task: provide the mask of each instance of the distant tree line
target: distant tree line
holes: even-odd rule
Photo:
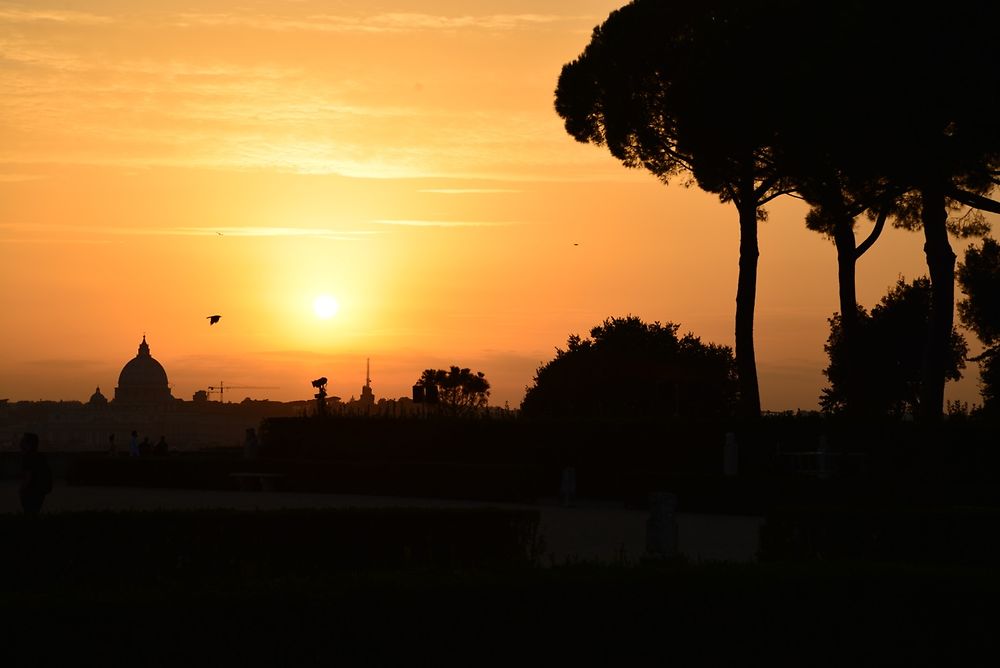
[[[426,369],[422,374],[414,386],[415,397],[419,402],[437,405],[445,416],[466,417],[474,415],[487,407],[490,393],[490,384],[482,371],[472,372],[470,368],[462,368],[458,366],[452,366],[448,369]]]
[[[923,349],[907,371],[908,403],[926,421],[942,416],[945,379],[955,377],[953,314],[956,257],[947,235],[982,235],[989,229],[981,211],[1000,212],[1000,204],[989,197],[1000,182],[1000,126],[998,122],[1000,42],[995,35],[1000,5],[969,0],[941,3],[775,0],[707,0],[695,3],[672,0],[634,0],[597,27],[582,55],[562,68],[554,102],[569,134],[580,141],[604,146],[628,167],[647,169],[665,183],[679,177],[734,205],[741,230],[735,325],[735,356],[739,386],[739,414],[751,417],[761,414],[753,335],[758,256],[757,229],[770,201],[785,194],[800,198],[811,206],[805,224],[833,240],[838,258],[839,310],[831,336],[831,381],[837,380],[827,404],[853,414],[871,410],[871,381],[881,373],[879,353],[870,349],[873,321],[882,322],[901,300],[908,304],[926,291],[927,316],[912,323],[920,330],[896,330],[888,335],[923,339]],[[876,242],[886,223],[923,232],[929,279],[918,286],[898,286],[870,315],[857,307],[855,269],[858,259]],[[997,380],[997,334],[973,317],[973,305],[961,311],[964,320],[990,348],[984,357],[984,387]],[[864,224],[869,230],[858,244],[855,229]],[[975,268],[985,249],[970,262]]]

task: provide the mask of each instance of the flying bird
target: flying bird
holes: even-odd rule
[[[221,319],[221,315],[211,315],[206,318],[210,320],[210,325],[213,325],[217,323]]]

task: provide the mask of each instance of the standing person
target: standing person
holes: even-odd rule
[[[114,456],[116,453],[115,435],[113,432],[109,434],[108,440],[109,444],[108,451],[109,455]]]
[[[254,428],[247,428],[246,432],[244,448],[244,458],[252,459],[257,457],[259,445],[255,430]]]
[[[139,457],[139,445],[137,431],[133,430],[131,433],[130,445],[129,446],[129,457]]]
[[[45,455],[39,452],[39,439],[36,433],[25,432],[22,437],[20,444],[22,456],[22,478],[19,490],[20,500],[23,511],[26,515],[37,515],[40,511],[46,495],[52,491],[52,479],[51,472]]]
[[[576,485],[576,473],[575,468],[571,463],[563,468],[560,487],[560,492],[562,499],[563,507],[575,507]]]
[[[153,449],[153,454],[159,456],[163,456],[167,454],[168,446],[164,436],[162,434],[159,440]]]

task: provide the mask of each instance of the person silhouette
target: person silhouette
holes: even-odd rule
[[[137,431],[133,430],[131,433],[131,436],[129,448],[129,457],[138,457],[140,453],[139,450],[139,445]]]
[[[162,434],[160,438],[156,444],[153,449],[153,454],[160,456],[166,455],[168,447],[165,438]]]
[[[45,455],[39,452],[39,439],[37,434],[27,432],[22,435],[20,445],[22,456],[22,478],[19,490],[20,500],[23,512],[27,515],[37,515],[40,511],[46,495],[50,493],[52,488],[52,475]]]
[[[575,467],[571,464],[569,464],[562,469],[560,488],[560,493],[563,507],[574,507],[576,496],[576,472]]]
[[[255,458],[258,454],[259,444],[257,436],[254,428],[247,428],[246,433],[244,447],[244,458],[251,459]]]

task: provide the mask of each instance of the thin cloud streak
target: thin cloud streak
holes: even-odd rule
[[[0,6],[0,23],[18,23],[53,22],[65,24],[88,25],[94,25],[114,23],[116,19],[107,16],[69,10],[29,10],[13,8],[6,6]]]
[[[0,238],[0,244],[53,244],[70,245],[77,244],[100,245],[105,245],[113,243],[111,240],[89,239],[46,238],[8,239],[4,239]]]
[[[342,241],[357,241],[382,233],[381,231],[365,230],[339,230],[331,228],[269,227],[235,227],[231,226],[213,227],[122,228],[110,227],[88,227],[84,230],[70,225],[43,225],[31,223],[0,223],[0,230],[4,229],[26,233],[45,233],[55,235],[84,232],[98,236],[193,236],[216,237],[286,237],[313,238]],[[0,239],[5,242],[29,242],[84,243],[110,243],[106,240],[72,240],[54,237],[13,239]]]
[[[516,189],[494,188],[429,188],[427,189],[420,189],[416,192],[422,193],[455,195],[468,194],[488,194],[519,193],[524,191]]]
[[[239,16],[217,13],[190,13],[178,15],[173,24],[178,27],[207,26],[233,26],[279,32],[298,31],[371,34],[428,31],[450,31],[466,29],[483,30],[512,30],[558,23],[593,19],[592,17],[537,14],[508,14],[448,16],[420,13],[397,12],[376,14],[367,17],[319,14],[301,18],[292,18],[270,15],[249,15]]]
[[[223,236],[246,237],[307,237],[346,241],[358,241],[364,237],[380,233],[376,231],[347,231],[317,228],[263,227],[223,227],[215,228],[193,227],[178,227],[153,231],[152,233],[176,236]]]
[[[499,227],[519,224],[512,222],[461,221],[450,221],[428,220],[383,219],[379,220],[372,220],[371,223],[381,225],[411,227],[430,227],[449,228],[472,227]]]

